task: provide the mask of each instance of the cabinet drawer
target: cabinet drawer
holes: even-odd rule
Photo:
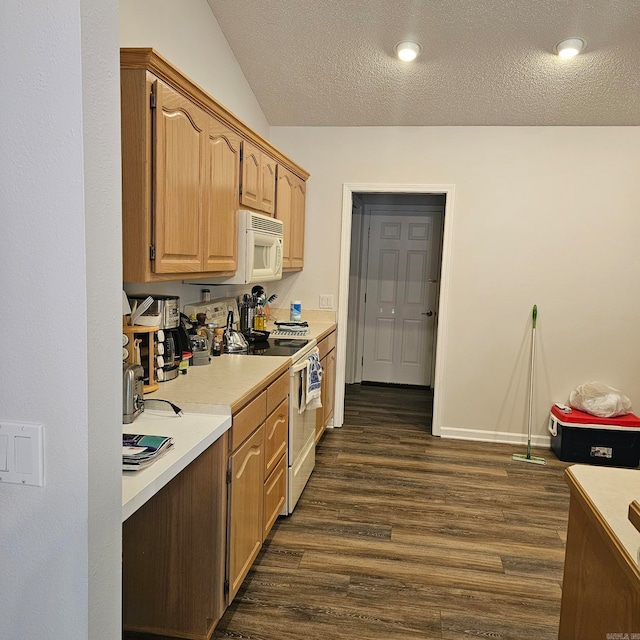
[[[270,474],[287,447],[288,431],[288,401],[286,398],[276,410],[267,418],[265,433],[265,479]]]
[[[287,372],[282,375],[267,388],[267,414],[271,414],[288,395],[289,391],[289,373]]]
[[[233,416],[230,443],[231,452],[237,449],[258,426],[263,423],[267,415],[266,404],[267,394],[265,390],[245,407]]]
[[[278,462],[272,473],[264,484],[264,517],[263,540],[265,540],[284,505],[286,498],[286,485],[287,457],[285,453]]]
[[[322,360],[336,345],[336,337],[337,333],[338,332],[334,331],[318,343],[319,357]]]

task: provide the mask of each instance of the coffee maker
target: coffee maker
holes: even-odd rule
[[[156,369],[158,383],[175,379],[179,373],[179,367],[183,357],[183,353],[190,352],[190,340],[180,321],[180,300],[179,296],[152,294],[136,294],[129,296],[131,301],[136,300],[140,302],[150,295],[154,301],[147,311],[142,315],[156,316],[158,325],[158,353],[157,362],[163,364]]]

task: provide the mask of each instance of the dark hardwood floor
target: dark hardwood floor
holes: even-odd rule
[[[347,390],[345,425],[340,429],[328,430],[317,448],[316,468],[292,517],[279,519],[236,598],[217,627],[214,638],[241,638],[257,640],[414,640],[488,638],[503,640],[557,640],[569,494],[562,477],[566,464],[557,460],[551,451],[535,452],[547,458],[546,467],[512,461],[511,453],[524,451],[524,447],[439,439],[430,435],[432,394],[421,390],[352,385]]]

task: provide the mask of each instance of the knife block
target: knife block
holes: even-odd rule
[[[123,333],[129,338],[128,343],[125,347],[127,351],[128,355],[124,362],[134,364],[139,364],[143,367],[144,373],[144,393],[150,393],[160,388],[156,376],[157,334],[158,326],[123,326]]]

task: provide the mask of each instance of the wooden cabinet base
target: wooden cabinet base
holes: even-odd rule
[[[572,475],[566,474],[571,490],[571,494],[563,584],[559,636],[559,640],[605,640],[610,637],[631,638],[640,633],[640,571],[623,552],[616,539],[580,489],[572,480]]]
[[[264,519],[263,540],[265,540],[278,517],[286,501],[287,456],[286,451],[283,455],[264,485]]]
[[[128,519],[123,524],[123,626],[124,630],[196,640],[208,640],[226,607],[224,595],[226,515],[226,477],[228,442],[226,433]]]

